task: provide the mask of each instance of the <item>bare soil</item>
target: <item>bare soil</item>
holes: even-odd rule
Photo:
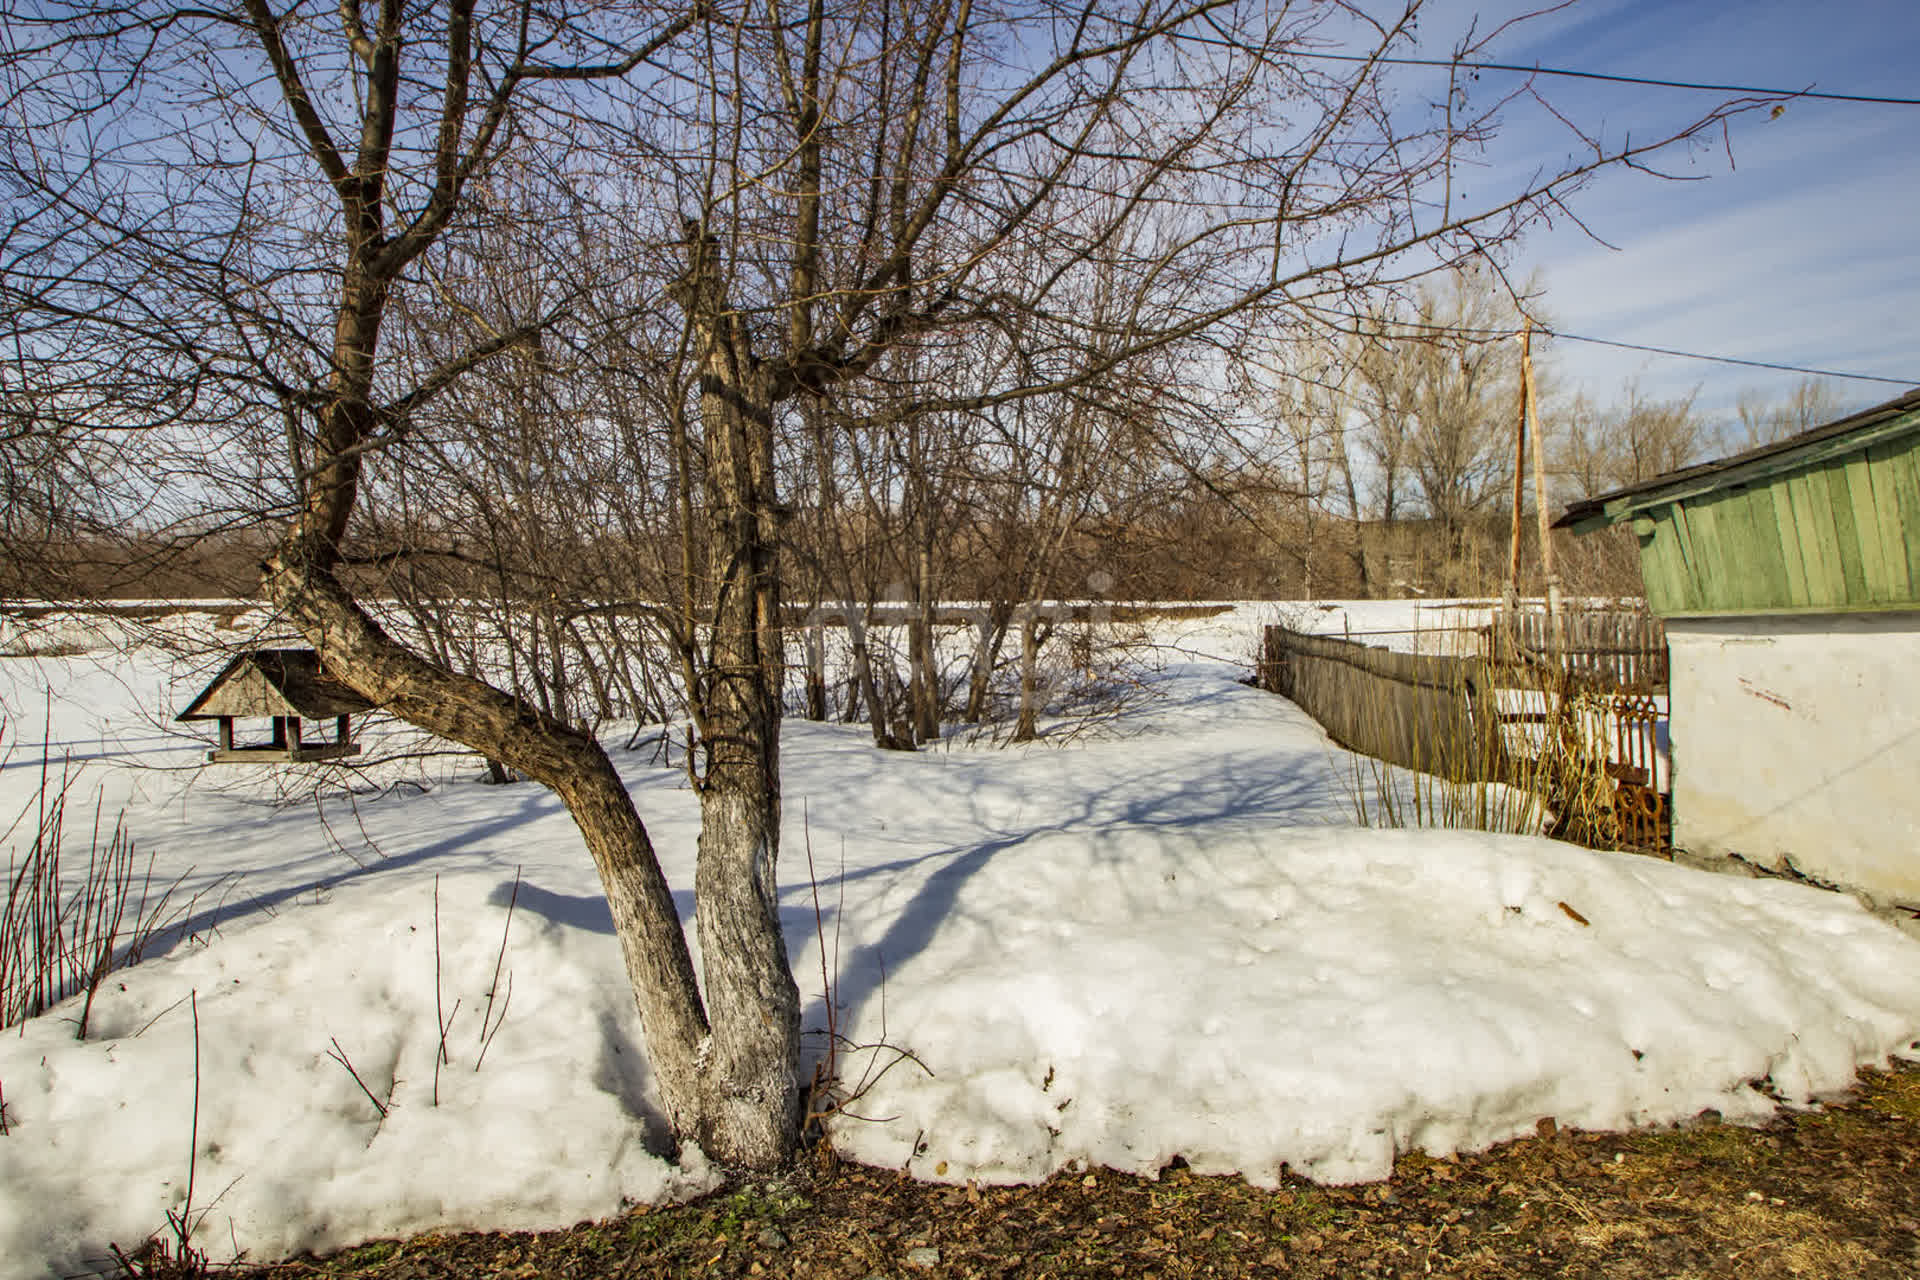
[[[1539,1136],[1461,1159],[1404,1158],[1388,1183],[1330,1189],[1291,1179],[1273,1192],[1174,1166],[1152,1180],[1099,1171],[1063,1174],[1032,1188],[950,1187],[822,1158],[783,1179],[739,1180],[703,1200],[553,1232],[438,1235],[369,1244],[331,1257],[298,1259],[250,1273],[265,1280],[328,1277],[417,1280],[439,1277],[755,1277],[833,1280],[1090,1279],[1096,1277],[1737,1277],[1741,1280],[1775,1277],[1920,1278],[1920,1065],[1867,1074],[1848,1098],[1753,1129],[1704,1121],[1679,1129],[1623,1134],[1570,1134],[1543,1120]]]

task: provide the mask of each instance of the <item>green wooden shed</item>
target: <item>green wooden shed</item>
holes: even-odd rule
[[[1920,390],[1857,414],[1737,456],[1660,476],[1571,506],[1556,524],[1579,533],[1629,520],[1639,542],[1645,589],[1651,611],[1663,617],[1912,609],[1920,605]]]
[[[1920,558],[1920,390],[1776,443],[1659,477],[1576,504],[1556,523],[1580,532],[1627,522],[1637,535],[1648,606],[1664,619],[1669,647],[1674,840],[1677,848],[1709,862],[1730,857],[1858,892],[1880,903],[1920,906]]]

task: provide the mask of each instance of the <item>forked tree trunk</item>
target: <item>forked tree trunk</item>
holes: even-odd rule
[[[380,420],[371,403],[375,357],[393,262],[374,270],[375,248],[381,241],[380,171],[365,174],[347,211],[351,244],[333,343],[334,369],[312,444],[314,465],[303,487],[301,503],[263,575],[263,593],[311,642],[327,670],[376,705],[436,735],[461,743],[556,791],[578,826],[602,881],[669,1126],[676,1135],[704,1135],[714,1128],[713,1103],[700,1065],[709,1030],[678,914],[644,826],[619,775],[595,739],[475,678],[430,662],[391,638],[361,608],[333,572],[357,501],[363,448]]]
[[[724,1164],[764,1168],[788,1162],[797,1148],[798,1001],[777,916],[775,869],[779,829],[778,756],[780,657],[771,417],[762,381],[738,358],[744,344],[730,328],[703,328],[703,416],[707,432],[716,614],[703,720],[708,763],[696,889],[707,1001],[704,1007],[673,899],[625,785],[595,738],[490,686],[427,661],[385,635],[332,573],[358,484],[358,440],[369,428],[365,381],[342,377],[340,396],[323,420],[324,463],[263,579],[265,594],[309,638],[327,669],[373,703],[424,729],[474,749],[555,790],[576,822],[602,879],[667,1120],[675,1136],[694,1140]],[[341,368],[369,365],[375,324],[342,322]]]
[[[1011,620],[1013,607],[1010,602],[996,602],[990,606],[988,621],[980,633],[969,680],[969,693],[964,715],[966,723],[977,724],[986,717],[991,689],[991,678]]]
[[[883,749],[910,751],[914,749],[912,742],[897,735],[889,724],[888,717],[890,699],[880,687],[874,676],[864,615],[850,598],[845,603],[845,615],[849,633],[855,701],[865,703],[876,746]]]
[[[675,905],[627,788],[595,739],[563,722],[564,701],[547,714],[481,681],[428,661],[386,635],[334,575],[355,510],[363,460],[393,424],[374,403],[380,331],[393,282],[442,235],[462,204],[464,184],[502,151],[512,85],[487,90],[488,108],[477,112],[468,95],[473,55],[469,6],[455,5],[447,22],[446,89],[428,201],[396,235],[388,233],[388,174],[403,96],[400,6],[386,5],[374,39],[357,34],[367,73],[354,80],[360,125],[356,152],[344,159],[285,47],[283,21],[264,0],[249,0],[245,10],[315,161],[340,199],[343,251],[329,372],[318,407],[303,397],[298,412],[314,410],[312,435],[293,433],[290,461],[300,475],[298,504],[263,578],[264,594],[307,636],[328,671],[376,705],[546,784],[565,802],[598,869],[641,1018],[650,1061],[673,1134],[696,1139],[721,1162],[764,1167],[787,1161],[795,1151],[798,1003],[776,914],[780,646],[770,397],[746,353],[744,330],[725,310],[714,248],[705,236],[689,236],[691,268],[681,290],[702,357],[702,408],[713,456],[709,474],[717,607],[713,637],[714,666],[689,694],[706,705],[704,746],[710,753],[697,886],[711,1015],[704,1008]],[[639,62],[696,23],[691,9],[634,56]],[[468,354],[474,363],[530,336],[512,331]],[[629,63],[571,70],[572,78],[597,79],[626,74]],[[536,682],[546,679],[537,653],[529,657]],[[551,686],[564,694],[565,670],[554,669]],[[562,664],[565,651],[553,635],[552,658]]]
[[[555,790],[580,829],[606,894],[627,974],[638,1005],[648,1054],[673,1133],[700,1134],[711,1126],[699,1055],[708,1030],[678,914],[648,837],[624,784],[596,740],[475,679],[427,662],[387,636],[326,570],[302,556],[299,540],[291,537],[266,568],[265,593],[313,642],[327,669],[377,705],[419,727],[471,748]]]

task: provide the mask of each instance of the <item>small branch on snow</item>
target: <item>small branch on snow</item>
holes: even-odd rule
[[[500,991],[501,974],[523,868],[517,866],[493,977],[488,992],[488,1002],[483,1014],[482,1028],[480,1033],[481,1051],[475,1066],[476,1073],[484,1058],[486,1049],[504,1021],[511,991],[511,972],[507,976],[507,993],[501,1004],[499,1022],[492,1020],[496,994]]]
[[[512,973],[508,972],[506,980],[506,991],[501,1001],[499,1018],[494,1022],[491,1030],[484,1035],[480,1052],[476,1060],[475,1073],[479,1071],[493,1039],[503,1025],[510,1004],[512,989]]]
[[[336,1038],[330,1037],[332,1047],[327,1055],[343,1066],[368,1099],[377,1109],[382,1123],[387,1118],[390,1108],[391,1088],[388,1095],[389,1101],[383,1102],[373,1094],[355,1068],[344,1050],[339,1044]]]

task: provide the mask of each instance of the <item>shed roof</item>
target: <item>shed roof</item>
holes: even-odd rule
[[[1643,510],[1735,486],[1750,484],[1782,472],[1858,451],[1899,436],[1920,431],[1920,388],[1892,400],[1791,437],[1718,460],[1674,471],[1570,505],[1553,525],[1583,533],[1618,522]]]
[[[322,719],[372,710],[372,704],[323,671],[317,653],[309,649],[264,649],[246,653],[234,658],[176,718],[180,722],[232,717],[291,717]]]

